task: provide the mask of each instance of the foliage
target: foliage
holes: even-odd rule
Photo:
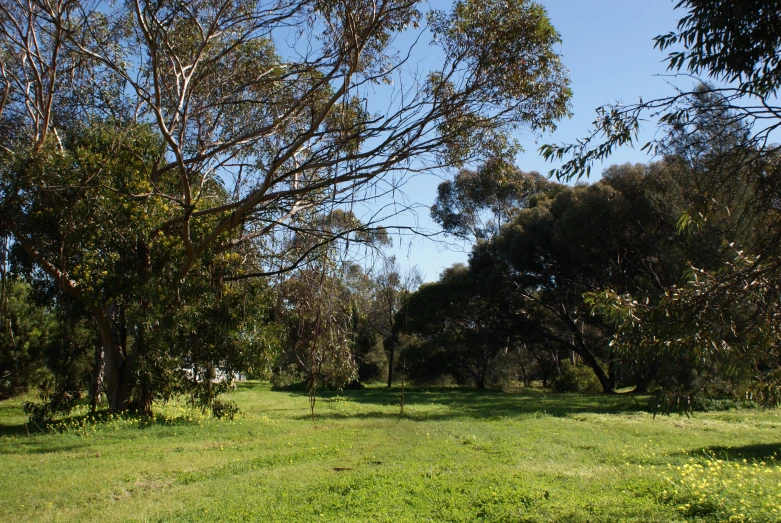
[[[284,282],[280,294],[279,315],[288,332],[287,347],[276,364],[285,372],[293,371],[291,378],[295,381],[298,375],[306,381],[308,390],[313,393],[321,385],[337,388],[342,388],[356,378],[357,366],[353,353],[352,332],[353,316],[352,301],[348,290],[340,279],[334,276],[328,265],[328,259],[316,270],[304,270]]]
[[[403,271],[395,256],[383,258],[381,266],[373,277],[371,302],[367,310],[367,320],[376,333],[381,336],[384,349],[387,355],[387,386],[392,386],[395,371],[401,362],[395,359],[396,354],[406,355],[405,349],[407,344],[400,342],[399,332],[406,332],[407,317],[400,315],[402,310],[408,302],[412,293],[421,285],[423,278],[416,265]]]
[[[175,285],[170,284],[183,253],[169,233],[156,227],[171,215],[171,203],[148,192],[152,187],[144,177],[161,144],[147,126],[129,127],[119,134],[112,122],[88,122],[85,126],[61,135],[60,149],[31,154],[29,158],[5,164],[3,193],[17,196],[4,209],[18,241],[14,244],[14,264],[33,282],[48,305],[57,309],[71,327],[59,337],[57,357],[50,358],[49,369],[55,374],[55,385],[47,398],[54,412],[72,405],[86,389],[98,401],[101,359],[106,363],[105,389],[111,409],[132,408],[146,412],[154,400],[165,400],[184,393],[197,405],[207,407],[230,383],[236,371],[268,375],[280,336],[270,317],[271,296],[264,283],[224,282],[224,274],[237,266],[241,258],[234,253],[216,253],[192,270],[197,277]],[[224,198],[224,190],[216,183],[203,188],[202,201]],[[219,387],[212,383],[218,366],[226,380]],[[119,396],[126,398],[119,405],[113,401]],[[57,260],[58,270],[48,260]]]
[[[410,372],[412,377],[421,382],[431,382],[444,375],[451,375],[460,383],[472,382],[479,388],[483,388],[494,380],[493,372],[499,352],[507,347],[509,335],[504,317],[500,312],[500,305],[480,292],[479,284],[464,266],[455,266],[446,270],[438,282],[424,285],[415,293],[411,295],[408,303],[397,315],[394,331],[398,337],[402,333],[415,336],[410,353]]]
[[[704,75],[716,80],[728,81],[726,85],[714,86],[701,81],[691,89],[679,89],[676,95],[629,105],[608,105],[597,108],[597,116],[590,135],[574,144],[553,145],[547,144],[540,147],[541,154],[549,160],[568,160],[560,167],[549,172],[560,179],[578,178],[590,174],[592,162],[607,159],[618,146],[633,145],[637,141],[641,121],[650,113],[661,129],[673,123],[686,125],[698,121],[698,105],[687,102],[691,97],[708,93],[722,98],[735,113],[734,119],[750,130],[747,140],[753,149],[775,151],[770,134],[777,127],[778,113],[774,96],[780,81],[778,59],[781,31],[777,21],[781,6],[778,2],[753,1],[736,3],[725,0],[712,1],[680,0],[675,8],[687,10],[678,23],[678,30],[656,37],[656,47],[662,50],[671,50],[667,58],[668,70],[675,72],[685,68],[694,76]],[[663,137],[668,134],[662,131],[661,138],[647,143],[641,148],[654,152],[664,151],[667,147]]]
[[[667,58],[670,70],[686,69],[690,74],[697,76],[704,74],[718,80],[740,83],[740,90],[761,95],[770,95],[776,92],[781,82],[781,72],[779,68],[778,51],[781,46],[781,28],[778,23],[778,15],[781,10],[781,3],[776,1],[754,0],[737,3],[728,1],[680,0],[675,8],[689,11],[678,22],[677,30],[655,38],[657,48],[664,50],[681,43],[685,49],[672,51]]]
[[[79,302],[100,333],[105,387],[111,410],[147,409],[154,398],[166,398],[185,385],[182,355],[205,380],[196,395],[213,399],[208,376],[221,361],[221,349],[209,343],[169,353],[162,343],[176,329],[189,336],[225,317],[223,283],[285,274],[316,259],[328,243],[374,241],[385,231],[346,210],[397,185],[394,175],[415,170],[432,171],[512,150],[515,128],[550,129],[568,112],[569,81],[555,49],[559,39],[542,7],[530,1],[515,2],[509,10],[501,3],[461,1],[448,13],[433,10],[428,17],[433,43],[443,50],[441,66],[414,78],[401,74],[411,53],[393,47],[405,31],[424,35],[417,2],[294,1],[272,6],[262,1],[180,4],[168,1],[109,4],[82,2],[51,3],[37,0],[4,4],[0,24],[4,94],[0,100],[2,147],[0,201],[2,234],[12,236],[27,274],[46,281]],[[316,358],[343,378],[351,376],[345,314],[333,314],[328,343],[344,361]],[[492,45],[486,47],[485,31],[490,29]]]
[[[667,290],[656,302],[639,302],[630,295],[616,295],[609,291],[593,293],[587,298],[596,311],[613,321],[617,328],[613,342],[620,348],[659,355],[677,363],[662,383],[673,395],[659,404],[661,412],[687,412],[692,410],[692,397],[698,394],[742,396],[745,389],[757,387],[758,397],[767,407],[774,404],[773,388],[763,376],[776,369],[780,357],[777,350],[779,340],[777,331],[778,309],[766,306],[776,300],[765,292],[775,292],[773,284],[751,275],[750,281],[744,279],[747,275],[741,270],[744,263],[753,263],[738,252],[734,260],[717,274],[695,269],[685,285]],[[713,294],[713,286],[725,280],[731,284],[738,280],[744,290],[739,301],[732,301],[736,295]],[[763,392],[758,391],[764,387],[769,387]]]
[[[776,94],[779,84],[778,56],[781,49],[781,26],[777,23],[781,6],[776,2],[679,1],[675,6],[685,11],[675,31],[656,37],[656,48],[668,51],[668,69],[674,72],[684,71],[720,84],[697,83],[692,89],[680,89],[674,96],[631,104],[600,107],[591,135],[575,144],[542,146],[541,151],[549,160],[570,158],[551,174],[568,179],[588,174],[592,161],[605,159],[616,146],[636,142],[640,121],[650,113],[661,131],[642,148],[664,156],[678,165],[685,197],[677,228],[681,236],[698,235],[707,239],[706,229],[721,240],[720,257],[690,259],[680,281],[661,285],[662,293],[620,291],[610,286],[592,290],[588,299],[595,310],[618,330],[612,344],[620,351],[655,355],[674,363],[665,371],[666,383],[657,403],[662,411],[685,412],[712,396],[752,397],[754,389],[767,405],[775,403],[773,379],[779,365],[777,329],[779,260],[778,235],[779,158],[772,134],[779,124]]]
[[[552,384],[552,388],[557,392],[563,393],[567,392],[594,393],[602,392],[602,388],[592,369],[584,366],[573,365],[569,360],[565,360],[560,365],[560,374],[553,379]]]
[[[691,246],[679,281],[665,283],[655,292],[619,292],[611,287],[589,293],[587,299],[595,313],[604,317],[617,328],[613,343],[621,353],[651,354],[673,363],[664,372],[661,410],[687,411],[698,402],[694,396],[740,396],[779,364],[777,324],[778,314],[776,280],[777,254],[772,245],[779,213],[768,201],[776,191],[770,180],[775,174],[777,162],[774,156],[753,148],[748,138],[750,129],[734,117],[735,113],[720,96],[702,92],[691,98],[690,103],[697,108],[697,119],[683,127],[673,123],[668,130],[671,153],[667,160],[677,166],[677,184],[685,191],[678,208],[683,209],[677,226],[680,241]],[[702,247],[702,240],[711,241],[710,257]]]
[[[50,377],[45,367],[45,362],[51,346],[58,332],[58,323],[51,311],[32,303],[29,285],[15,278],[3,281],[2,303],[0,303],[0,368],[0,399],[5,399],[43,384]]]
[[[460,169],[452,181],[448,180],[438,184],[436,202],[431,208],[431,216],[446,232],[462,239],[471,241],[488,240],[496,236],[503,225],[518,213],[523,208],[527,206],[530,198],[539,193],[550,190],[550,183],[537,172],[525,173],[509,162],[500,158],[492,158],[487,161],[476,171]]]
[[[35,402],[31,401],[25,402],[24,409],[34,421],[48,421],[59,415],[69,413],[72,408],[83,400],[90,383],[91,378],[95,376],[94,354],[96,345],[93,325],[78,314],[78,309],[67,314],[61,309],[57,315],[57,327],[46,352],[46,356],[38,368],[38,372],[45,373],[48,379],[39,384],[37,391],[41,401]],[[90,398],[97,402],[99,398]]]
[[[236,419],[241,413],[241,411],[234,401],[230,401],[216,400],[211,403],[211,411],[215,418],[226,418],[230,420]]]
[[[493,321],[490,331],[509,333],[498,345],[519,356],[520,373],[529,378],[529,364],[547,384],[550,364],[575,353],[609,393],[617,386],[635,385],[637,392],[645,391],[654,380],[669,390],[686,390],[708,383],[711,394],[740,386],[741,377],[727,375],[735,370],[719,362],[718,372],[702,373],[708,365],[700,352],[684,350],[679,338],[675,350],[664,352],[629,338],[613,338],[623,327],[611,317],[597,314],[598,288],[623,293],[639,304],[655,302],[669,292],[679,293],[693,263],[708,271],[720,270],[732,257],[728,239],[747,245],[757,242],[767,228],[766,217],[756,215],[749,203],[758,195],[750,174],[757,166],[743,165],[746,176],[726,178],[720,174],[736,167],[725,163],[713,152],[740,144],[746,132],[739,124],[725,122],[730,114],[718,98],[703,92],[692,101],[701,105],[700,134],[687,133],[670,140],[670,151],[664,160],[647,165],[612,166],[605,171],[603,179],[592,186],[554,187],[529,199],[492,239],[475,245],[465,279],[476,282],[459,297],[440,298],[422,316],[430,315],[430,330],[447,336],[450,315],[464,319],[458,335],[425,345],[428,361],[440,366],[458,352],[456,337],[478,332],[480,324]],[[680,217],[687,209],[699,209],[704,218],[684,227]],[[708,330],[712,334],[746,326],[728,322]],[[707,200],[693,189],[711,187]],[[723,171],[712,172],[718,160]],[[479,336],[470,343],[480,347]]]

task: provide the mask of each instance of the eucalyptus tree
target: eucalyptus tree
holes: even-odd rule
[[[253,276],[280,273],[307,259],[280,255],[280,241],[307,226],[305,210],[346,207],[385,191],[401,173],[454,166],[486,154],[502,154],[515,145],[508,134],[520,124],[535,131],[549,129],[568,112],[569,81],[555,48],[560,39],[539,3],[459,0],[449,13],[435,10],[424,15],[414,0],[240,1],[231,0],[104,2],[90,0],[59,2],[11,0],[0,5],[0,109],[5,167],[2,205],[4,217],[25,214],[27,199],[52,190],[47,168],[27,177],[25,158],[52,160],[67,153],[69,132],[95,120],[115,126],[115,145],[133,138],[123,130],[147,128],[157,141],[137,154],[138,186],[126,192],[127,206],[142,215],[147,205],[164,211],[149,213],[150,225],[137,249],[155,280],[170,279],[172,293],[151,294],[147,308],[170,297],[170,306],[186,308],[188,279],[212,277],[199,269],[211,259],[254,251]],[[106,381],[111,409],[125,409],[132,388],[121,373],[129,357],[109,319],[116,305],[88,292],[88,284],[99,291],[102,279],[82,276],[67,257],[57,256],[57,243],[42,245],[18,227],[18,220],[5,218],[2,225],[45,275],[82,302],[95,317],[104,348]],[[429,71],[413,71],[408,62],[415,49],[395,47],[405,32],[431,36],[439,57]],[[36,182],[24,191],[15,189],[13,180],[19,176]],[[243,275],[242,264],[229,265],[227,277]],[[93,164],[84,173],[89,178],[106,170]],[[165,254],[155,250],[156,244],[166,244]]]
[[[572,351],[595,373],[605,392],[614,391],[620,372],[641,389],[658,376],[660,357],[622,346],[623,352],[611,341],[615,324],[591,313],[593,304],[583,298],[604,289],[633,294],[635,300],[655,300],[668,289],[681,283],[684,272],[691,263],[714,269],[729,259],[729,248],[724,244],[725,232],[743,227],[741,216],[723,214],[686,235],[678,235],[681,213],[692,205],[685,189],[697,179],[674,157],[647,165],[613,166],[605,171],[603,179],[594,185],[562,188],[537,198],[501,231],[493,241],[483,243],[474,248],[469,267],[481,279],[483,292],[503,302],[515,335],[530,343],[546,343],[554,350]]]
[[[498,234],[501,228],[515,216],[521,209],[526,207],[533,196],[551,189],[551,183],[537,172],[525,173],[503,158],[489,158],[476,170],[460,169],[453,179],[440,183],[437,189],[437,198],[431,209],[431,216],[447,233],[463,240],[475,243],[481,240],[490,240]]]
[[[394,331],[397,337],[404,333],[415,336],[414,350],[410,351],[412,376],[419,379],[432,379],[447,374],[454,376],[459,382],[472,383],[480,389],[491,383],[500,350],[508,348],[509,340],[508,323],[502,309],[500,300],[481,292],[481,282],[464,265],[456,265],[444,271],[439,281],[423,285],[415,292],[397,315]]]
[[[373,279],[372,301],[369,307],[367,318],[372,327],[382,338],[388,361],[388,387],[392,386],[395,358],[398,341],[394,335],[397,322],[402,321],[397,316],[413,292],[421,285],[423,278],[417,266],[413,266],[406,270],[402,269],[395,256],[383,258],[382,264]]]

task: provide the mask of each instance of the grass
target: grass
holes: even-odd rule
[[[697,414],[691,418],[653,416],[643,410],[646,400],[632,396],[555,395],[533,390],[513,394],[456,389],[407,390],[405,416],[398,416],[398,392],[380,388],[324,394],[316,403],[314,423],[309,416],[307,397],[299,393],[271,392],[266,384],[249,382],[231,395],[246,415],[233,421],[214,419],[178,405],[158,406],[154,420],[103,415],[94,419],[81,412],[61,421],[54,432],[42,433],[35,427],[27,437],[19,400],[0,402],[0,521],[241,521],[436,522],[781,521],[780,412],[747,409]]]

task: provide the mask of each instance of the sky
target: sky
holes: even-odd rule
[[[674,10],[673,0],[537,0],[547,8],[550,19],[563,38],[560,48],[564,65],[570,70],[573,118],[560,122],[555,134],[538,137],[528,133],[517,136],[526,151],[516,157],[516,164],[524,171],[538,171],[544,174],[558,165],[545,161],[536,151],[544,143],[570,143],[587,135],[595,118],[595,108],[608,103],[631,103],[671,94],[674,86],[691,87],[693,81],[670,77],[663,62],[666,54],[654,49],[652,37],[672,31],[684,12]],[[417,264],[426,281],[435,281],[444,269],[456,263],[467,263],[469,246],[455,245],[447,237],[439,236],[438,240],[407,236],[395,238],[393,251],[403,268]],[[430,174],[411,179],[403,188],[407,201],[420,205],[416,214],[404,213],[391,220],[400,225],[413,225],[422,231],[432,233],[440,229],[428,217],[428,208],[433,202],[441,179]],[[654,160],[638,149],[620,149],[603,165],[593,165],[590,183],[598,180],[600,172],[609,165],[630,162],[646,163]],[[641,142],[653,136],[654,127],[650,122],[641,132]],[[447,9],[449,1],[431,1],[432,8]]]

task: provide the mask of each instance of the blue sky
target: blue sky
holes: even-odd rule
[[[633,103],[641,97],[646,100],[673,93],[672,84],[690,88],[692,80],[670,78],[666,73],[665,54],[653,48],[653,37],[673,30],[683,12],[674,10],[673,0],[540,0],[562,38],[561,52],[565,66],[569,69],[573,94],[572,104],[573,118],[561,122],[554,135],[537,137],[528,133],[518,136],[526,151],[517,157],[517,164],[522,170],[546,173],[555,165],[544,161],[537,153],[538,146],[545,143],[568,143],[587,135],[595,116],[594,109],[603,104],[616,102]],[[435,281],[443,269],[455,263],[467,261],[468,247],[449,245],[420,237],[395,237],[395,252],[402,266],[417,265],[425,275],[425,281]],[[427,208],[434,201],[436,186],[441,180],[434,176],[420,176],[408,182],[403,189],[408,199],[422,206],[416,215],[407,214],[394,218],[396,223],[405,225],[414,224],[422,230],[433,232],[439,229],[429,218]],[[596,181],[603,168],[616,163],[647,162],[652,160],[638,149],[625,148],[616,152],[606,164],[594,166],[590,182]],[[445,9],[450,2],[432,0],[431,7]],[[650,122],[644,130],[646,137],[651,137],[655,129]]]

